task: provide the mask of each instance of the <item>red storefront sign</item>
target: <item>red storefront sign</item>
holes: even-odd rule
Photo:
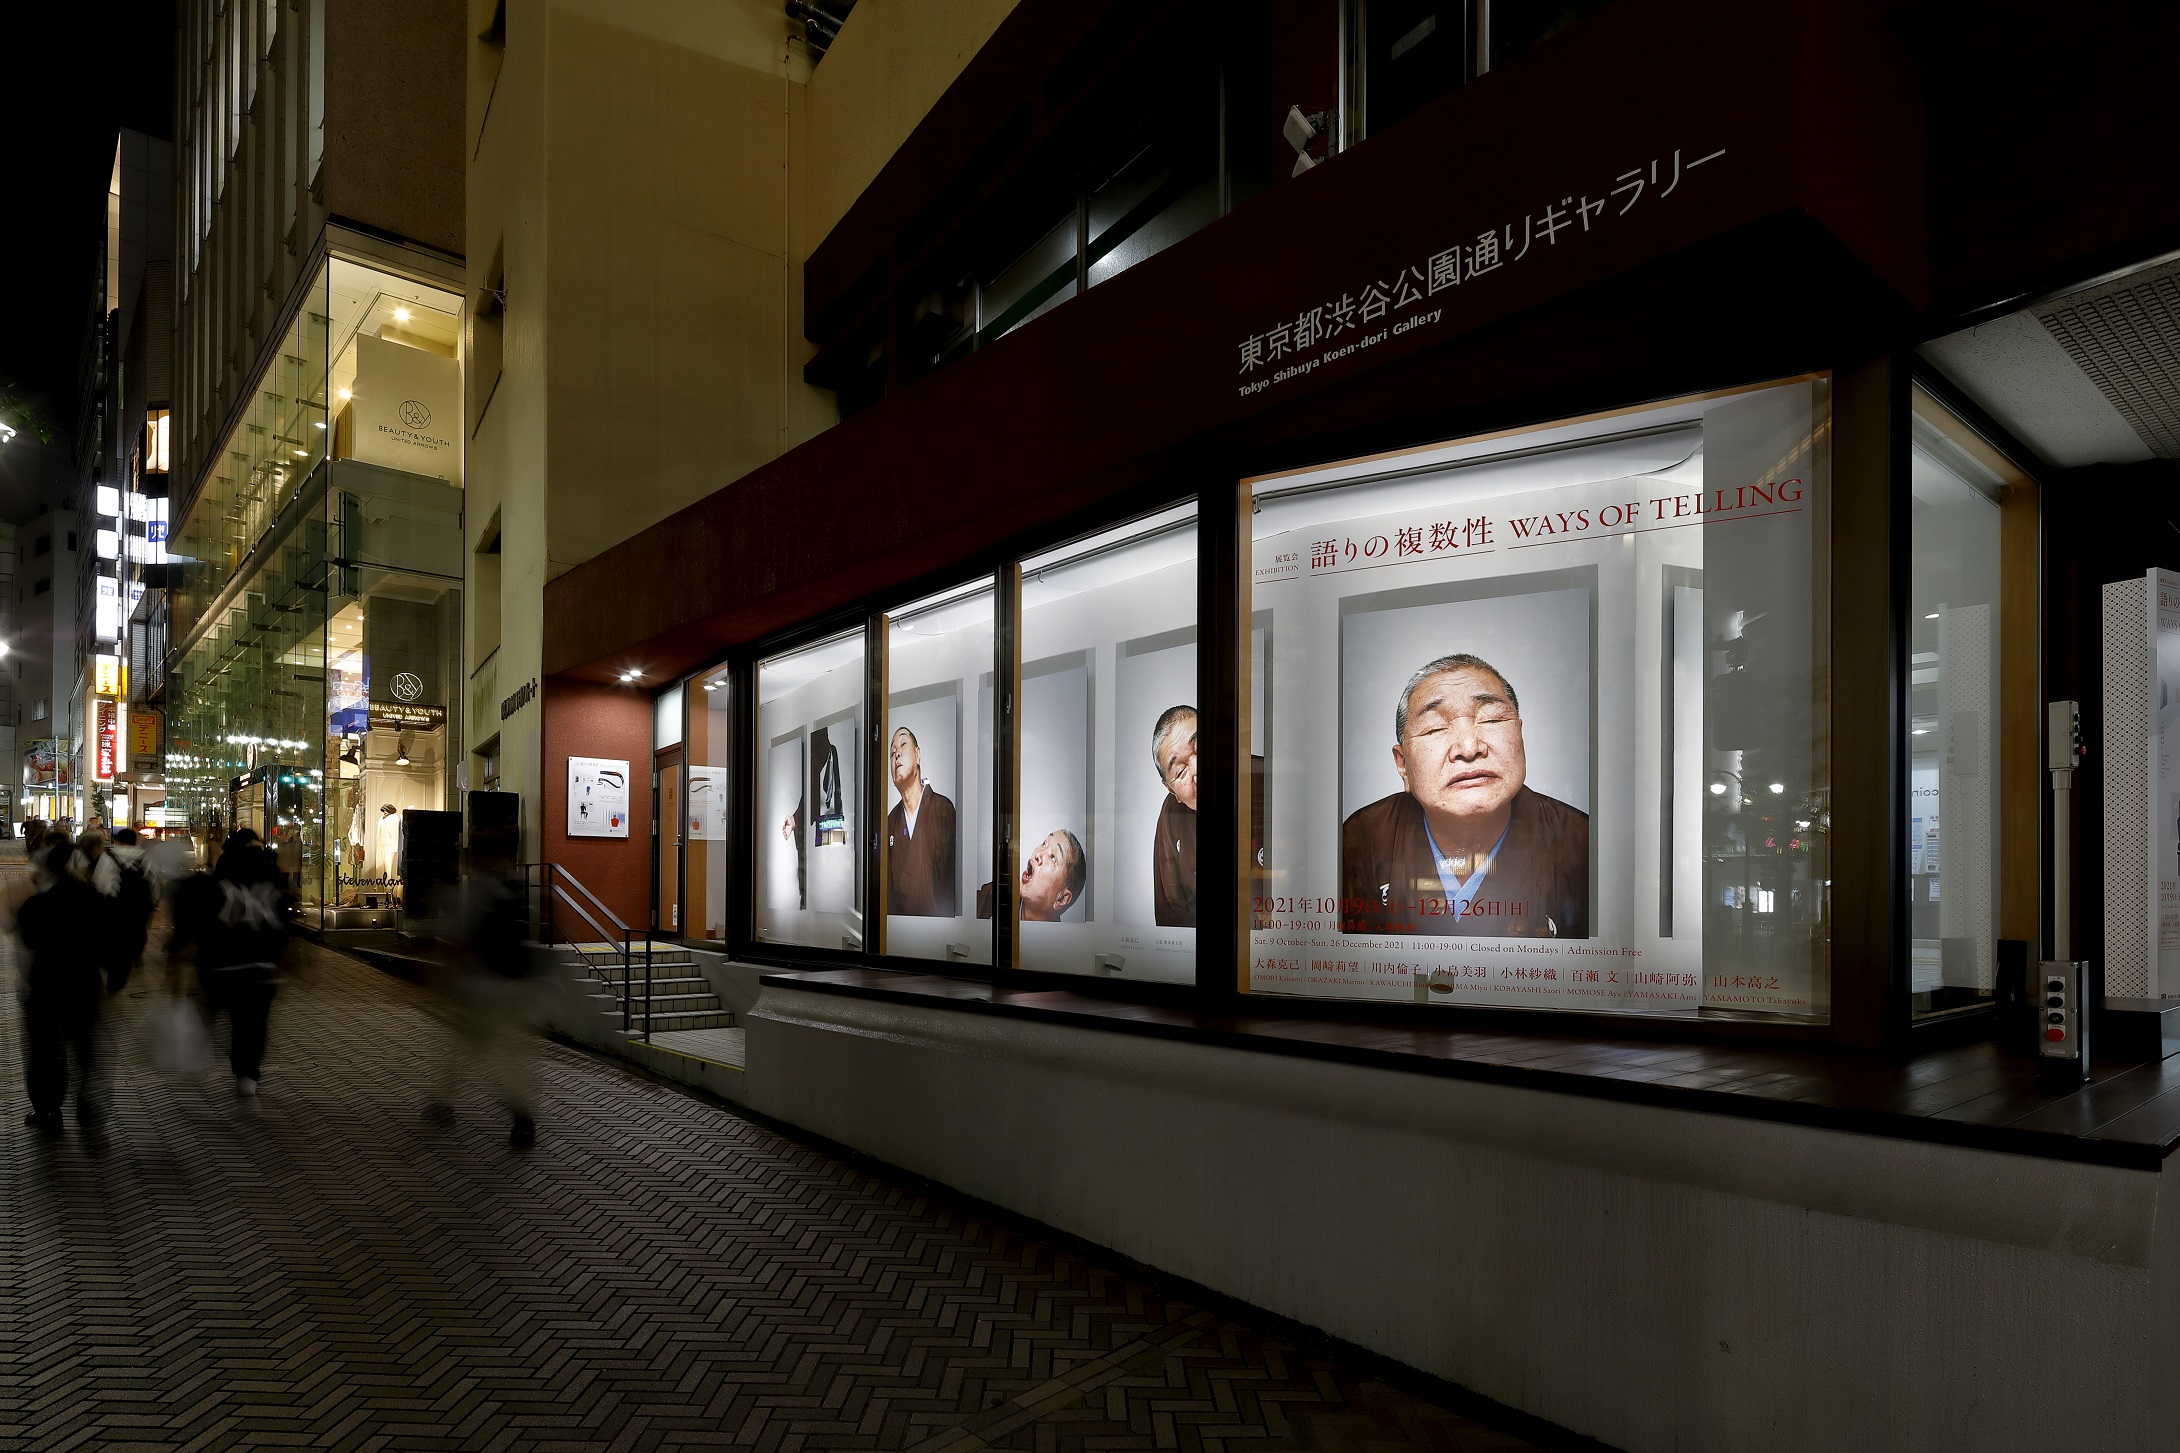
[[[97,702],[96,727],[96,777],[100,780],[110,780],[115,776],[118,728],[117,719],[117,705],[114,701],[102,699]]]

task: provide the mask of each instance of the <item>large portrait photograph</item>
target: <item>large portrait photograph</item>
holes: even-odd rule
[[[955,918],[961,913],[960,866],[962,779],[959,739],[960,704],[957,683],[949,681],[894,694],[890,699],[885,760],[888,810],[884,838],[888,914],[896,917]]]
[[[1020,788],[1021,864],[1016,895],[1024,923],[1082,923],[1093,918],[1090,861],[1095,846],[1091,828],[1092,654],[1081,650],[1027,663],[1022,667]]]
[[[1121,923],[1169,928],[1193,928],[1196,924],[1197,795],[1196,770],[1198,736],[1196,630],[1192,626],[1119,644],[1115,711],[1118,749],[1115,755],[1115,861],[1117,913]]]
[[[1584,567],[1347,596],[1341,600],[1341,930],[1349,934],[1437,937],[1584,939],[1591,935],[1594,874],[1590,827],[1597,759],[1596,570]]]

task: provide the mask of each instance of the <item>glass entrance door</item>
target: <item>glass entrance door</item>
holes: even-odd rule
[[[654,759],[653,828],[654,930],[675,935],[682,932],[680,907],[683,818],[682,749],[679,745],[657,752]]]

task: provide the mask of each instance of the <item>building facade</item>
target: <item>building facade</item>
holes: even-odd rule
[[[459,734],[460,537],[463,512],[461,10],[459,3],[203,3],[183,7],[177,92],[175,385],[165,546],[143,562],[162,595],[130,611],[159,667],[145,694],[164,714],[164,820],[209,852],[241,826],[269,839],[297,883],[313,927],[380,921],[398,896],[404,812],[426,827],[454,809],[459,790],[446,744]]]
[[[761,10],[507,4],[471,21],[471,355],[501,349],[496,392],[473,373],[471,585],[502,603],[471,651],[470,751],[522,795],[527,855],[554,863],[607,917],[691,954],[738,1013],[736,1049],[593,1036],[760,1110],[1622,1448],[2161,1447],[2172,1424],[2180,1222],[2160,1190],[2180,1129],[2169,952],[2160,666],[2172,597],[2174,200],[2173,20],[2144,13],[2094,34],[2031,7],[1430,4],[865,3],[808,42]],[[2013,1373],[2064,1342],[2087,1371],[2061,1388]]]

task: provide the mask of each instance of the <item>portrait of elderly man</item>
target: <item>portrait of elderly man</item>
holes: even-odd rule
[[[889,741],[889,773],[899,799],[888,814],[886,846],[887,912],[893,916],[954,917],[959,913],[957,814],[955,804],[924,781],[919,741],[907,726],[894,730]]]
[[[1441,936],[1583,938],[1589,935],[1590,846],[1588,814],[1530,788],[1518,695],[1503,673],[1477,656],[1454,653],[1426,663],[1410,677],[1395,708],[1393,762],[1404,788],[1347,816],[1342,833],[1342,928],[1343,932]]]
[[[1087,877],[1087,859],[1078,837],[1063,828],[1049,833],[1025,861],[1019,879],[1019,917],[1026,922],[1057,922],[1080,899]]]
[[[1198,719],[1194,706],[1176,704],[1160,715],[1152,731],[1152,757],[1166,794],[1156,819],[1151,861],[1154,920],[1157,925],[1192,927],[1196,925],[1197,785]]]

